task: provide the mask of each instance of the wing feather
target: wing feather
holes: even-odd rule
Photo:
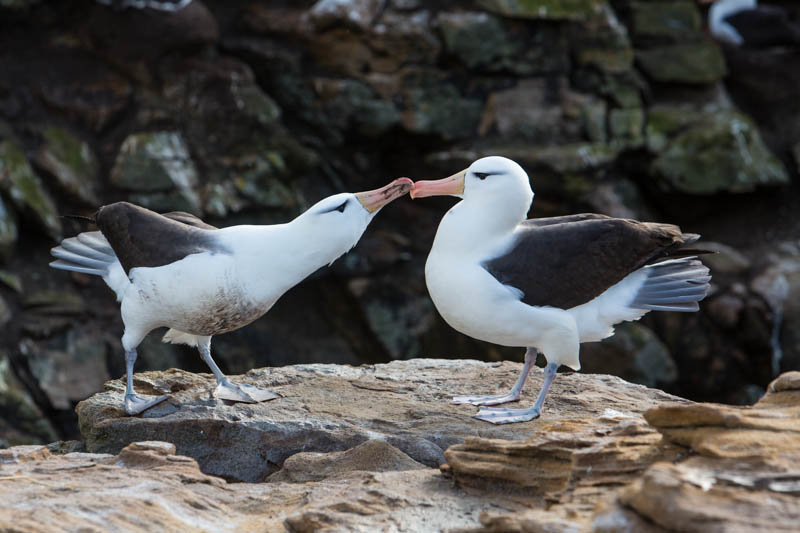
[[[98,227],[109,243],[127,275],[132,268],[141,267],[158,267],[178,261],[191,254],[204,252],[223,253],[228,252],[216,241],[214,228],[204,223],[198,218],[187,213],[177,212],[161,215],[147,209],[125,202],[118,202],[101,208],[95,216]]]
[[[651,262],[667,256],[684,245],[695,241],[699,236],[692,234],[683,234],[676,225],[648,223],[588,214],[557,218],[562,220],[545,223],[537,222],[545,219],[534,219],[526,221],[518,227],[516,240],[507,253],[484,262],[484,267],[501,283],[517,288],[524,293],[522,301],[533,306],[550,306],[567,309],[583,304],[594,298],[635,270]]]

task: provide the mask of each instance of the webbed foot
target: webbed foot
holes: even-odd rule
[[[218,383],[218,384],[213,394],[215,398],[225,400],[244,403],[257,403],[271,400],[281,397],[276,393],[250,385],[236,383],[228,379],[226,379]]]
[[[154,397],[152,396],[139,396],[135,394],[125,394],[124,409],[128,415],[135,415],[139,414],[153,406],[167,399],[168,396],[164,395]]]
[[[501,424],[530,421],[540,416],[540,409],[535,406],[527,409],[488,408],[480,409],[474,417],[478,419],[490,422],[496,424]]]

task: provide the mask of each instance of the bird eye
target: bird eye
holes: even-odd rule
[[[342,214],[345,210],[347,203],[347,201],[346,201],[336,208],[336,211],[338,211]]]
[[[481,180],[485,180],[487,177],[491,175],[490,173],[478,172],[473,172],[473,174]]]

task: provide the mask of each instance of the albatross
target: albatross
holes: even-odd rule
[[[413,184],[409,178],[400,178],[379,189],[357,193],[342,193],[325,198],[288,223],[273,225],[239,225],[218,229],[187,213],[178,212],[159,214],[126,202],[118,202],[100,208],[92,219],[99,229],[65,239],[50,252],[57,259],[49,265],[53,268],[101,276],[117,296],[124,325],[122,344],[125,354],[127,381],[124,402],[125,412],[131,415],[140,413],[168,398],[139,396],[133,390],[134,364],[137,358],[136,348],[151,330],[165,326],[169,328],[163,338],[164,342],[181,343],[196,347],[216,378],[215,398],[250,403],[278,398],[276,393],[232,381],[223,374],[212,358],[210,348],[212,336],[241,328],[266,313],[285,292],[322,266],[328,265],[355,246],[372,219],[383,206],[408,192]]]
[[[614,218],[598,214],[584,214],[525,220],[534,195],[527,174],[515,161],[495,155],[476,160],[468,169],[437,181],[416,181],[410,195],[415,198],[448,194],[462,199],[443,216],[425,265],[425,279],[431,299],[446,322],[457,331],[480,340],[506,346],[527,348],[520,376],[508,394],[492,396],[455,396],[453,402],[487,406],[517,401],[539,350],[547,359],[543,385],[534,405],[527,409],[481,407],[475,418],[499,424],[532,420],[540,415],[544,399],[560,365],[580,370],[579,345],[584,342],[599,341],[612,335],[617,322],[637,320],[651,310],[694,312],[709,290],[709,270],[694,257],[704,251],[685,248],[700,236],[683,232],[675,225]]]
[[[759,5],[757,0],[716,0],[710,8],[708,15],[710,32],[718,40],[734,46],[763,47],[786,45],[795,45],[800,43],[800,25],[791,21],[786,11],[780,7],[768,5]]]

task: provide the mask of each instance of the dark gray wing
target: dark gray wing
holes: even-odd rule
[[[199,219],[187,213],[171,213],[167,216],[161,215],[147,209],[125,202],[118,202],[101,208],[94,217],[100,230],[110,244],[126,273],[137,267],[158,267],[178,261],[191,254],[205,252],[221,253],[226,251],[216,241],[213,231]],[[198,227],[198,222],[208,228]]]
[[[768,6],[764,5],[751,9],[741,10],[722,19],[735,28],[744,40],[745,44],[749,46],[760,47],[796,44],[800,42],[800,27],[790,20],[786,11],[776,6]]]
[[[529,220],[520,225],[518,238],[508,253],[484,262],[484,268],[502,283],[523,291],[522,301],[533,306],[550,306],[567,309],[583,304],[594,298],[635,270],[651,262],[668,255],[682,246],[696,240],[700,236],[682,233],[676,225],[647,223],[600,216],[544,225]]]

